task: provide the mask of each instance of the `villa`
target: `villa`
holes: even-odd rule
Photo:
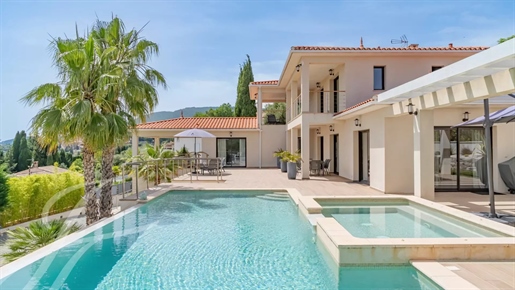
[[[515,91],[513,40],[489,49],[485,47],[458,47],[451,44],[445,47],[422,47],[416,44],[396,48],[365,47],[362,39],[359,47],[332,47],[298,46],[292,47],[278,81],[257,81],[250,84],[250,97],[257,101],[257,116],[245,118],[180,118],[139,125],[133,136],[133,150],[137,149],[136,137],[154,137],[159,144],[159,138],[169,138],[183,130],[194,128],[204,129],[216,135],[216,139],[203,139],[194,150],[207,152],[211,157],[225,157],[230,166],[253,168],[275,167],[274,151],[281,147],[292,152],[299,150],[304,161],[299,178],[310,178],[309,160],[330,160],[329,172],[350,180],[367,184],[372,188],[387,194],[410,194],[432,200],[436,191],[474,191],[487,189],[482,149],[484,142],[484,128],[479,125],[472,127],[453,127],[464,121],[483,115],[483,98],[492,98],[490,108],[492,112],[515,104],[515,98],[509,95]],[[494,186],[496,192],[508,191],[499,175],[497,164],[515,156],[515,123],[493,126]],[[265,124],[263,117],[263,103],[286,102],[286,124]],[[191,140],[176,140],[176,144],[186,145],[192,150]]]

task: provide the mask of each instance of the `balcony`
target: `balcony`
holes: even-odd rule
[[[319,114],[330,115],[332,119],[333,114],[345,108],[345,104],[343,103],[345,99],[345,91],[341,90],[335,91],[325,91],[318,90],[314,91],[310,91],[309,98],[309,106],[307,111],[303,112],[302,105],[302,99],[300,94],[293,100],[290,105],[287,109],[288,114],[287,115],[287,123],[293,120],[300,115],[304,113],[315,114]]]

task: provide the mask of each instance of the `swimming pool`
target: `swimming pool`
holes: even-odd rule
[[[415,206],[401,203],[397,204],[383,204],[375,202],[368,205],[354,205],[350,203],[344,206],[327,207],[322,210],[322,214],[327,217],[332,217],[354,236],[361,238],[444,238],[467,237],[502,237],[506,235],[473,225],[469,223]]]
[[[0,289],[258,289],[350,289],[358,287],[362,289],[440,289],[410,266],[380,267],[344,267],[334,271],[314,244],[314,233],[308,223],[299,218],[296,206],[289,198],[268,197],[272,192],[254,191],[175,191],[166,194],[120,217],[72,243],[0,280]]]

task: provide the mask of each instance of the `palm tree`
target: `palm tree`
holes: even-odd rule
[[[109,136],[109,125],[98,104],[100,96],[106,95],[111,80],[110,73],[111,67],[104,65],[99,55],[95,52],[95,43],[91,34],[84,38],[78,36],[78,32],[75,39],[64,39],[58,38],[53,40],[50,45],[54,55],[54,64],[57,68],[60,80],[56,83],[47,83],[32,89],[22,100],[29,105],[45,105],[32,120],[31,126],[34,135],[38,136],[38,142],[42,145],[47,147],[51,151],[56,149],[59,143],[67,143],[82,141],[83,145],[83,155],[87,225],[98,220],[98,204],[95,192],[94,171],[94,152],[98,149],[103,147]]]
[[[9,238],[8,242],[9,252],[2,255],[7,261],[11,262],[25,255],[51,243],[60,238],[79,230],[80,226],[76,223],[69,225],[65,224],[65,220],[54,220],[44,224],[41,220],[29,224],[28,228],[23,227],[19,227],[11,231],[8,231]]]
[[[164,159],[173,158],[175,154],[173,151],[165,148],[164,145],[155,148],[151,145],[145,144],[140,153],[135,159],[144,163],[142,165],[139,169],[138,174],[142,177],[148,180],[153,180],[155,185],[159,184],[163,177],[167,182],[171,180],[170,176],[175,173],[176,165],[170,162],[164,166],[163,161],[157,161]]]
[[[153,55],[157,55],[159,51],[158,45],[141,37],[141,31],[131,30],[127,32],[124,23],[116,17],[109,22],[98,21],[92,32],[99,53],[106,56],[106,60],[109,64],[113,73],[112,78],[114,82],[110,83],[110,88],[101,105],[102,111],[109,124],[109,137],[102,150],[102,183],[100,207],[100,218],[111,216],[112,206],[111,186],[114,176],[112,169],[116,146],[129,139],[129,130],[136,126],[135,117],[144,122],[146,118],[154,109],[158,102],[158,95],[156,87],[160,85],[166,88],[166,82],[162,74],[146,64]]]

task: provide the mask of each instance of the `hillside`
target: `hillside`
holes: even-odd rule
[[[10,139],[6,140],[0,141],[0,145],[11,145],[13,141],[13,139]]]
[[[182,110],[183,112],[184,117],[192,117],[198,112],[205,112],[211,108],[215,109],[217,107],[188,107],[186,108],[185,108],[173,111],[163,111],[155,112],[149,116],[147,118],[147,122],[150,122],[163,120],[175,118],[179,118]]]

